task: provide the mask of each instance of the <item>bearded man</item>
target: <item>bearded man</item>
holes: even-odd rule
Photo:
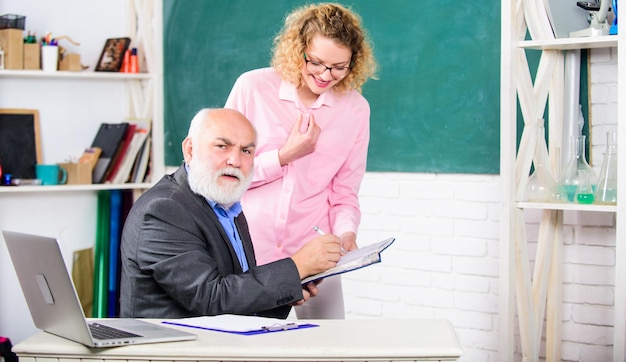
[[[123,229],[121,245],[121,265],[120,316],[140,318],[180,318],[196,316],[226,314],[253,315],[286,318],[292,306],[302,304],[319,293],[315,283],[301,284],[301,279],[334,267],[340,256],[339,238],[332,235],[324,235],[311,240],[292,256],[261,266],[257,266],[246,220],[239,201],[251,182],[257,134],[253,126],[242,113],[230,109],[202,109],[192,119],[187,137],[182,142],[184,162],[174,173],[165,176],[136,201],[127,218]]]

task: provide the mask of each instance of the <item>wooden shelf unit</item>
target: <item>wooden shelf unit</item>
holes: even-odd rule
[[[501,165],[502,203],[500,264],[500,314],[499,327],[500,333],[499,360],[512,361],[515,350],[515,326],[519,326],[519,333],[523,360],[538,361],[544,341],[546,361],[561,361],[562,249],[563,212],[579,211],[615,213],[616,223],[615,297],[614,303],[613,361],[624,361],[626,334],[626,284],[618,282],[626,273],[626,193],[620,191],[616,206],[524,202],[522,197],[529,171],[536,137],[531,136],[526,144],[517,144],[517,101],[524,109],[524,132],[535,133],[532,123],[543,115],[547,98],[549,110],[549,145],[548,153],[553,171],[557,163],[554,150],[562,145],[564,74],[564,51],[577,49],[618,48],[618,94],[626,94],[626,55],[623,44],[626,28],[620,24],[617,35],[582,38],[524,40],[530,19],[525,17],[536,15],[537,2],[529,0],[501,0]],[[524,215],[524,209],[541,209],[541,218],[534,270],[530,270]],[[618,104],[618,145],[626,145],[626,103],[622,99]],[[542,54],[534,84],[524,54],[527,49],[541,50]],[[618,180],[626,180],[626,147],[618,147]]]

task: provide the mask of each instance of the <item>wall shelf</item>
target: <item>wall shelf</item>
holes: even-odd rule
[[[594,204],[586,205],[571,203],[548,203],[526,202],[517,202],[516,207],[524,209],[531,209],[554,210],[579,211],[606,212],[617,212],[617,206],[613,205],[604,205]]]
[[[601,36],[582,38],[562,38],[550,40],[527,40],[518,42],[517,46],[521,48],[543,50],[564,50],[585,49],[617,47],[617,35],[608,35],[606,36]]]
[[[150,73],[125,73],[103,72],[84,71],[82,72],[58,71],[54,72],[46,72],[39,70],[0,70],[0,78],[47,79],[74,79],[97,80],[149,80],[154,78],[154,75]]]
[[[149,188],[154,185],[150,183],[126,183],[122,184],[95,184],[73,185],[27,186],[0,186],[0,194],[5,193],[29,193],[62,192],[87,191],[114,190],[124,190],[128,189],[137,190],[144,190]]]

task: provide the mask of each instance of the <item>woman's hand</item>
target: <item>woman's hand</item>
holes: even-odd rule
[[[358,248],[357,244],[356,243],[356,234],[353,232],[346,232],[340,236],[340,242],[343,250],[348,251],[354,250]]]
[[[300,129],[302,124],[302,114],[300,114],[294,125],[286,142],[278,151],[278,155],[281,166],[284,166],[294,161],[315,151],[316,144],[321,130],[319,126],[315,122],[312,115],[309,116],[307,127],[305,131],[301,133]]]

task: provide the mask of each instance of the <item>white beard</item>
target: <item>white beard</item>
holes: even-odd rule
[[[227,167],[218,170],[214,170],[204,165],[201,159],[193,158],[189,164],[188,177],[190,187],[193,192],[219,204],[224,207],[228,208],[239,201],[252,182],[253,171],[245,178],[243,172],[237,168]],[[233,186],[228,185],[224,186],[220,185],[218,179],[224,175],[235,176],[240,182]]]

